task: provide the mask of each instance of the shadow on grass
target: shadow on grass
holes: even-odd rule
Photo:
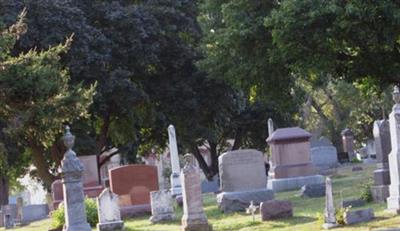
[[[248,222],[237,223],[229,225],[223,225],[223,227],[220,227],[220,225],[216,225],[213,227],[217,230],[222,231],[226,231],[239,230],[243,228],[249,228],[247,227],[257,226],[263,223],[260,221],[246,221]]]

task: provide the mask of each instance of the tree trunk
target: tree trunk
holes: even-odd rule
[[[214,175],[209,167],[205,161],[198,148],[196,144],[195,143],[192,147],[193,153],[199,164],[199,166],[202,170],[206,177],[208,181],[212,180],[212,179]]]
[[[3,205],[7,205],[9,203],[8,199],[9,195],[9,182],[7,177],[3,175],[4,176],[0,176],[0,208],[2,204]]]
[[[211,163],[211,170],[214,177],[217,173],[218,175],[219,170],[218,155],[219,157],[217,150],[217,144],[213,143],[214,142],[209,142],[210,147]]]
[[[45,187],[47,191],[51,191],[51,184],[56,180],[56,176],[55,176],[49,172],[50,167],[49,166],[44,156],[44,150],[33,141],[31,140],[30,139],[29,143],[32,153],[32,162],[35,167],[36,167],[38,176],[43,182]]]
[[[243,129],[238,128],[236,133],[235,136],[234,145],[233,143],[232,151],[239,149],[241,145],[243,136]]]

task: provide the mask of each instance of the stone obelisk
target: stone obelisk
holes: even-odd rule
[[[324,223],[322,227],[325,229],[330,229],[338,226],[336,222],[335,210],[333,196],[332,182],[330,177],[327,177],[326,180],[326,195],[324,217],[325,222]]]
[[[391,151],[388,158],[390,175],[390,181],[389,192],[390,196],[387,199],[387,206],[388,210],[396,213],[400,213],[400,177],[399,179],[400,173],[400,149],[399,145],[400,141],[400,95],[399,88],[395,85],[393,93],[393,99],[395,103],[389,116],[390,131],[391,139]]]
[[[171,179],[171,194],[172,196],[181,195],[181,191],[180,172],[180,168],[178,152],[175,129],[173,125],[169,125],[168,129],[169,141],[169,146],[171,165],[171,169],[172,171],[170,181]]]
[[[67,125],[65,135],[63,139],[67,150],[61,163],[61,174],[62,178],[64,199],[65,213],[65,225],[63,229],[65,231],[91,231],[91,227],[87,221],[86,211],[85,213],[84,195],[82,179],[82,176],[84,169],[83,165],[77,157],[75,152],[71,149],[74,145],[75,137],[71,133],[69,128]]]

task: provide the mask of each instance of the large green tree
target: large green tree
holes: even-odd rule
[[[69,39],[63,44],[51,47],[45,50],[32,49],[26,52],[13,54],[12,50],[17,40],[23,35],[27,27],[24,21],[24,12],[16,23],[0,34],[0,102],[2,106],[0,110],[0,116],[8,125],[1,130],[20,144],[24,145],[31,156],[32,163],[36,166],[36,172],[48,188],[55,175],[49,174],[56,171],[56,166],[48,164],[52,159],[49,155],[50,149],[60,135],[63,124],[71,123],[81,117],[87,116],[87,109],[92,101],[93,89],[83,89],[80,85],[70,86],[68,71],[60,64],[60,54],[67,52],[72,41]],[[6,150],[1,151],[7,155],[17,155],[7,147],[9,142],[4,138]]]

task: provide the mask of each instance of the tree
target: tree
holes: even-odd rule
[[[65,43],[43,50],[32,49],[25,53],[19,53],[14,56],[11,52],[15,43],[26,30],[26,25],[24,21],[25,12],[24,10],[16,23],[0,34],[0,44],[2,48],[0,58],[0,102],[2,106],[0,110],[0,117],[7,122],[7,127],[3,129],[3,153],[6,154],[7,163],[10,163],[10,158],[16,158],[15,152],[9,149],[10,145],[5,135],[13,137],[14,141],[18,139],[18,144],[26,146],[38,174],[48,188],[53,180],[56,169],[51,163],[52,159],[49,153],[52,145],[60,135],[63,124],[71,123],[78,118],[87,116],[87,109],[92,102],[93,88],[83,89],[79,84],[73,87],[69,85],[69,77],[68,72],[60,63],[60,55],[68,50],[72,40],[68,38]]]
[[[294,73],[309,77],[313,75],[318,79],[324,79],[323,75],[330,75],[336,79],[345,79],[350,81],[367,79],[377,85],[382,85],[381,90],[389,83],[399,83],[399,43],[398,39],[400,32],[400,2],[391,0],[375,1],[366,1],[360,0],[350,1],[340,0],[336,1],[312,0],[299,1],[285,0],[272,13],[270,17],[266,18],[266,26],[272,30],[272,35],[279,58],[283,58]]]

